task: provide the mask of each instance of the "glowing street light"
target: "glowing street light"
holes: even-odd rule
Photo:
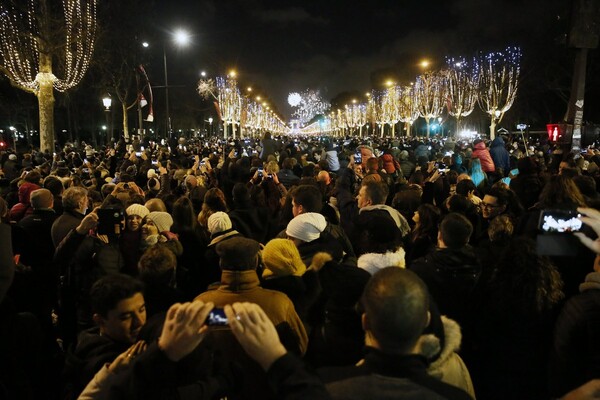
[[[200,74],[202,77],[206,77],[207,74],[206,71],[201,71]]]
[[[163,44],[163,50],[164,72],[165,89],[166,101],[166,111],[167,135],[170,137],[172,130],[169,105],[168,80],[167,58],[166,53],[166,46],[167,45]],[[173,36],[173,40],[176,45],[181,46],[185,46],[189,44],[191,40],[191,35],[186,31],[182,29],[179,29],[174,32]]]
[[[387,80],[385,83],[386,86],[390,87],[394,85],[394,82],[391,80]]]
[[[423,68],[426,69],[430,67],[431,63],[429,60],[425,59],[418,64]]]

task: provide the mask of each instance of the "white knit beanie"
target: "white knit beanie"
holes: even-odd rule
[[[228,230],[232,228],[232,223],[229,217],[225,212],[220,211],[212,214],[208,219],[207,224],[209,232],[212,234]]]
[[[169,213],[160,211],[156,211],[154,212],[150,212],[147,217],[149,219],[155,224],[159,232],[169,231],[173,223],[173,219]]]
[[[144,205],[138,204],[131,204],[126,210],[126,212],[127,216],[136,215],[142,218],[142,219],[146,217],[150,212]]]
[[[306,242],[310,242],[319,238],[320,235],[327,225],[327,222],[321,214],[317,213],[302,213],[294,218],[289,222],[285,233],[290,237],[298,239]]]

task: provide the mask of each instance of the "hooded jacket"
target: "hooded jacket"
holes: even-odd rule
[[[474,145],[474,150],[473,150],[471,158],[479,158],[481,162],[482,170],[487,173],[488,172],[495,172],[496,167],[488,149],[483,141]]]
[[[39,185],[32,183],[28,182],[24,182],[19,188],[18,193],[19,202],[11,208],[9,217],[11,221],[18,222],[24,217],[33,213],[33,208],[31,207],[30,198],[31,192],[32,192],[41,188]]]
[[[362,254],[358,259],[357,265],[368,272],[372,275],[384,268],[394,266],[394,267],[405,268],[405,250],[400,246],[395,252],[377,253],[370,253]]]
[[[498,136],[491,143],[489,151],[496,168],[502,168],[506,175],[510,169],[510,155],[506,149],[504,141],[502,137]]]

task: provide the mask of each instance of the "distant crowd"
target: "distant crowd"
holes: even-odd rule
[[[271,399],[600,399],[600,352],[594,342],[600,335],[600,174],[600,150],[592,146],[576,151],[521,136],[499,136],[490,141],[480,138],[378,138],[307,136],[272,137],[267,133],[260,139],[222,139],[120,140],[99,148],[83,143],[69,143],[53,151],[0,151],[0,398],[15,399]]]

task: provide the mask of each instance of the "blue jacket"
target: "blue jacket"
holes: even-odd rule
[[[506,175],[510,169],[510,155],[506,149],[504,141],[501,136],[497,136],[491,143],[489,151],[492,158],[497,169],[501,167]]]

